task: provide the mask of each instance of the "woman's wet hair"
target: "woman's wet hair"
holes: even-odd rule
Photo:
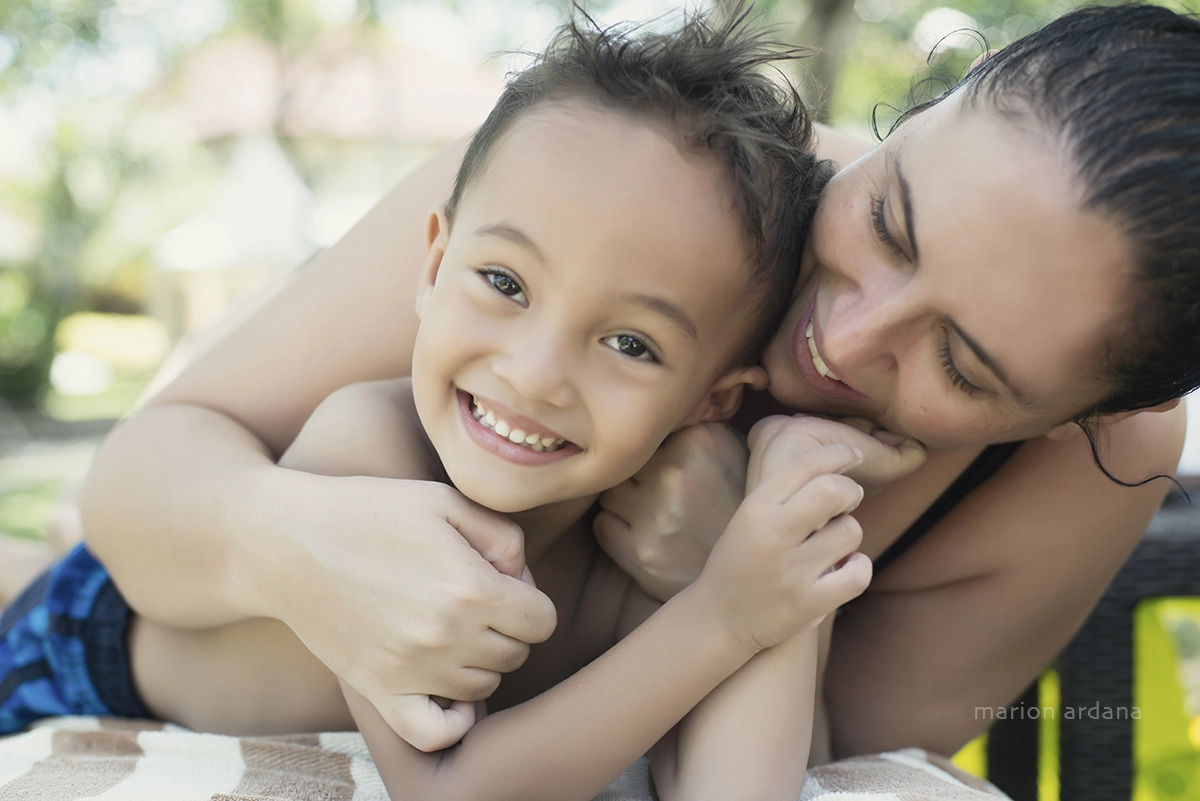
[[[905,113],[896,124],[954,92],[963,92],[965,102],[986,105],[1038,130],[1066,155],[1083,199],[1083,209],[1099,215],[1124,234],[1132,259],[1123,322],[1106,343],[1099,366],[1100,377],[1111,389],[1105,398],[1076,416],[1096,452],[1097,416],[1146,408],[1179,398],[1200,385],[1200,20],[1156,6],[1138,4],[1078,9],[1013,43],[985,61],[948,92]]]
[[[489,155],[519,116],[548,102],[580,100],[656,125],[676,138],[682,151],[712,158],[723,173],[753,249],[752,299],[743,313],[756,322],[736,356],[736,363],[755,363],[789,306],[800,267],[801,255],[820,192],[833,172],[832,165],[814,157],[812,122],[794,87],[763,68],[807,55],[808,50],[776,41],[759,24],[750,2],[741,2],[726,16],[687,12],[678,28],[663,34],[628,25],[601,28],[579,8],[530,67],[509,77],[505,91],[473,139],[464,157],[448,206],[451,216],[474,182],[484,176]]]

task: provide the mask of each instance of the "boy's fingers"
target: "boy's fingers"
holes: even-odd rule
[[[810,449],[763,477],[761,483],[752,493],[762,500],[779,504],[785,503],[803,488],[822,475],[839,474],[861,463],[862,453],[850,445],[834,444]]]
[[[853,511],[860,503],[864,494],[861,486],[848,477],[835,473],[823,473],[806,482],[781,502],[785,518],[793,532],[801,541],[830,522],[835,517]]]
[[[840,606],[861,595],[869,585],[873,574],[873,565],[869,557],[857,551],[852,553],[839,565],[819,577],[813,585],[815,590],[827,595],[833,607]]]
[[[834,568],[843,560],[858,549],[862,541],[862,528],[856,519],[847,513],[834,518],[828,523],[817,530],[802,543],[803,553],[800,558],[822,571]]]

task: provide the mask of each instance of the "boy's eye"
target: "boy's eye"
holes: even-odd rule
[[[524,291],[519,282],[511,275],[504,271],[493,268],[489,269],[483,269],[478,272],[498,293],[515,300],[523,305],[527,305],[527,300],[524,296]]]
[[[634,335],[626,334],[621,334],[608,337],[602,340],[615,350],[632,358],[640,360],[657,362],[658,360],[643,341]]]

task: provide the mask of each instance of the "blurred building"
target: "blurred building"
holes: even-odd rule
[[[450,58],[362,27],[326,31],[299,54],[287,57],[269,42],[246,34],[221,38],[195,49],[173,75],[148,94],[147,101],[176,115],[196,139],[221,154],[226,166],[215,193],[202,211],[164,235],[154,249],[151,312],[165,322],[175,341],[212,323],[234,299],[273,272],[299,264],[315,250],[332,244],[414,163],[450,139],[466,134],[483,120],[503,87],[499,78],[460,58]]]

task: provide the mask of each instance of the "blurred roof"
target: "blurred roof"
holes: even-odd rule
[[[223,37],[198,47],[180,66],[170,86],[155,91],[165,106],[175,106],[198,139],[205,140],[277,130],[287,136],[357,140],[385,138],[427,142],[444,141],[470,131],[484,119],[503,87],[502,79],[473,64],[360,28],[325,31],[301,53],[287,58],[272,43],[246,34]]]

